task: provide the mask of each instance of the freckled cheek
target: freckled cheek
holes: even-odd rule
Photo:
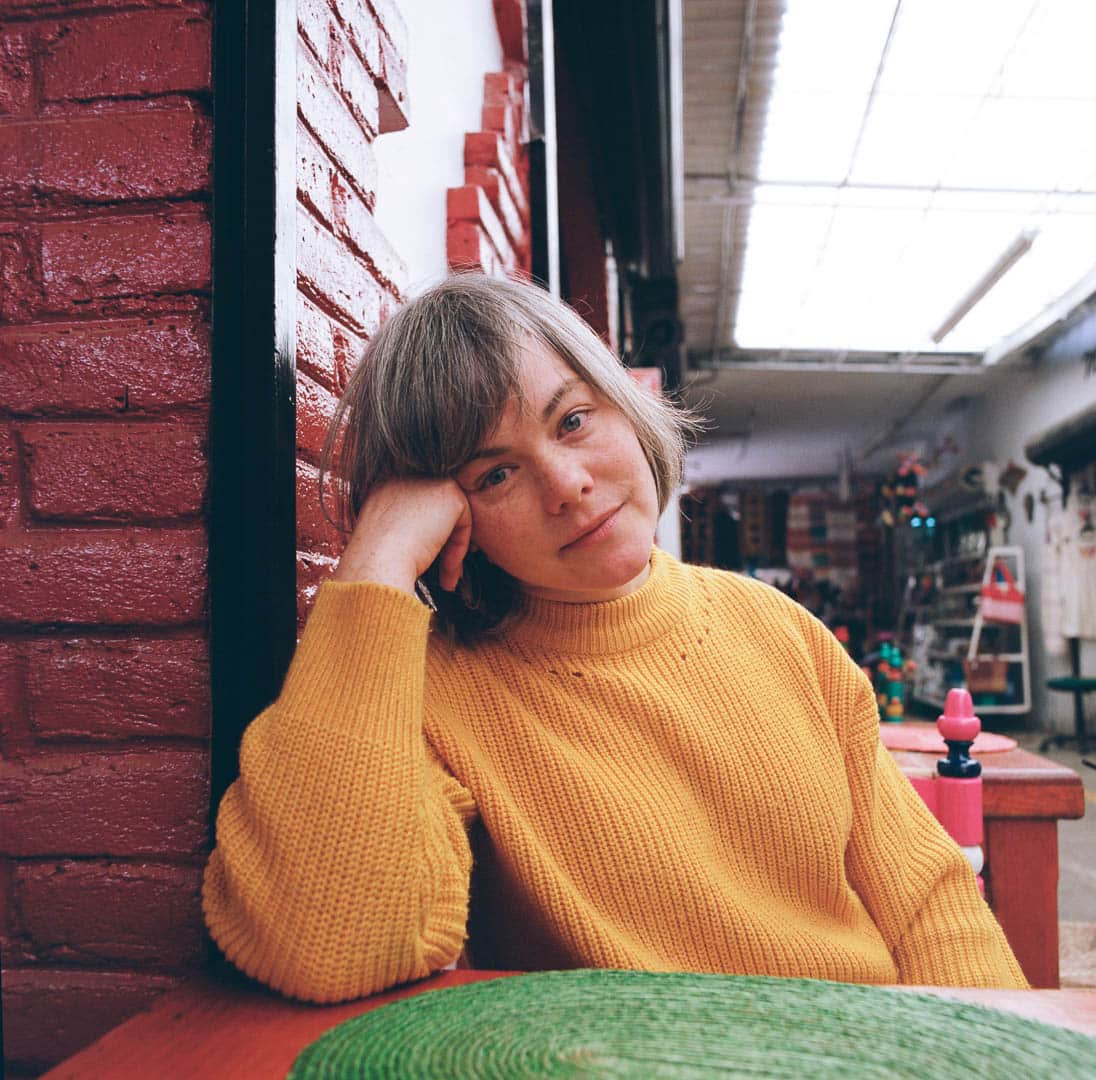
[[[473,522],[472,541],[489,559],[498,554],[513,550],[516,544],[521,541],[523,523],[521,515],[506,507],[481,507],[472,509]]]
[[[514,564],[515,560],[521,561],[525,555],[530,554],[546,541],[544,530],[538,527],[533,515],[519,505],[514,504],[504,507],[472,508],[472,541],[494,564],[505,568]]]

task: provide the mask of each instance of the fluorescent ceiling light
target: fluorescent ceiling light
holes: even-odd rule
[[[733,343],[744,348],[982,353],[1066,293],[1091,267],[1096,238],[1096,116],[1096,68],[1086,54],[1096,36],[1096,5],[1056,0],[908,0],[896,5],[874,0],[788,0],[757,182],[753,194]],[[1025,233],[1031,239],[1006,267],[1002,255]]]
[[[1011,268],[1030,250],[1037,234],[1037,230],[1025,230],[1016,238],[972,288],[958,303],[941,324],[931,335],[931,340],[938,345]]]

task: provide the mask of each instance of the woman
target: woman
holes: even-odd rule
[[[379,330],[347,389],[332,431],[342,433],[338,470],[351,535],[332,581],[322,585],[279,698],[250,725],[241,748],[241,774],[221,804],[204,890],[205,916],[214,939],[237,967],[287,995],[326,1003],[361,996],[451,965],[466,947],[475,966],[517,969],[592,967],[749,973],[883,983],[1027,986],[1001,931],[978,894],[971,868],[879,746],[876,703],[870,685],[821,623],[775,590],[733,574],[684,565],[652,546],[658,516],[679,476],[689,418],[641,390],[580,318],[532,286],[461,274],[406,305]]]

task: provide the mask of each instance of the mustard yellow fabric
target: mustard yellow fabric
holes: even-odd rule
[[[204,910],[211,934],[234,965],[286,995],[319,1002],[351,1000],[451,964],[468,941],[475,966],[526,970],[582,966],[813,977],[856,982],[1025,987],[1026,980],[961,855],[879,744],[876,702],[867,680],[821,623],[778,591],[735,574],[684,565],[656,548],[648,581],[629,597],[597,605],[531,601],[503,637],[472,649],[453,648],[430,628],[430,611],[416,599],[386,585],[323,583],[280,695],[249,727],[242,743],[240,776],[223,798],[204,884]]]

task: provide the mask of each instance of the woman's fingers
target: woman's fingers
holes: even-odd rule
[[[404,478],[383,483],[367,497],[335,573],[336,580],[369,580],[393,585],[414,595],[415,580],[439,559],[442,587],[452,591],[459,580],[462,562],[470,543],[472,522],[471,511],[465,494],[452,479],[412,479]]]
[[[471,541],[472,521],[470,510],[467,505],[454,527],[439,556],[439,583],[444,590],[451,591],[456,589],[463,571],[463,562],[468,552]]]

